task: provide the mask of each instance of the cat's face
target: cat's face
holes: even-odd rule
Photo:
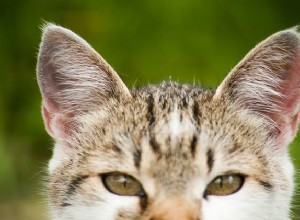
[[[216,90],[205,90],[192,86],[168,82],[129,91],[111,68],[87,43],[70,31],[53,25],[47,25],[44,30],[43,40],[39,55],[38,76],[43,98],[43,115],[47,131],[56,141],[53,157],[49,164],[49,195],[53,219],[95,219],[187,220],[236,220],[289,219],[289,209],[293,188],[293,169],[289,159],[287,145],[295,136],[299,119],[300,81],[299,36],[295,31],[291,30],[275,34],[257,47],[235,68]]]

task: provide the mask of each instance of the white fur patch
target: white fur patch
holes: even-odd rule
[[[170,119],[169,124],[170,134],[171,134],[175,137],[182,135],[184,133],[192,132],[195,131],[195,127],[194,125],[189,118],[185,117],[182,117],[182,121],[180,118],[180,114],[184,114],[182,113],[180,113],[178,108],[177,104],[174,105],[174,109],[170,114]]]
[[[93,204],[94,205],[87,206],[81,207],[83,206],[72,206],[69,208],[65,209],[66,216],[62,216],[55,219],[60,220],[70,219],[75,220],[112,220],[116,219],[116,216],[119,210],[126,209],[130,210],[137,206],[138,198],[134,197],[126,196],[119,196],[111,194],[105,198],[104,198],[100,201]]]
[[[57,167],[62,163],[60,162],[64,161],[67,156],[66,149],[67,151],[67,147],[66,146],[62,146],[57,143],[56,143],[54,148],[53,151],[53,155],[50,161],[49,160],[48,168],[49,174],[52,174],[56,167]]]
[[[182,128],[179,126],[181,125],[180,122],[180,117],[178,109],[178,106],[176,105],[175,104],[173,112],[170,115],[170,120],[169,124],[171,132],[174,136],[178,136],[176,135],[180,134]]]

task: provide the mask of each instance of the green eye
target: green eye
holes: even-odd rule
[[[242,186],[244,182],[244,177],[240,175],[224,175],[216,178],[209,184],[208,185],[205,191],[205,196],[213,195],[216,196],[224,196],[232,194],[238,191]]]
[[[107,189],[109,191],[112,193],[119,195],[128,196],[142,196],[144,195],[144,191],[142,186],[139,181],[138,181],[134,178],[131,176],[125,174],[119,173],[109,173],[111,174],[106,174],[102,176],[102,180],[104,184],[104,185]]]

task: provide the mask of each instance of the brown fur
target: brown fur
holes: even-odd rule
[[[237,213],[226,213],[226,209],[218,210],[227,215],[223,219],[232,219],[231,214],[239,219],[288,219],[288,211],[293,188],[292,173],[287,146],[294,137],[299,120],[300,86],[299,35],[293,29],[277,33],[261,43],[238,64],[216,90],[209,90],[189,85],[181,85],[175,82],[165,82],[129,91],[115,72],[84,40],[68,30],[50,24],[45,28],[39,56],[38,77],[43,99],[43,115],[47,131],[56,141],[54,155],[49,166],[50,173],[49,194],[54,219],[96,219],[101,218],[156,220],[184,219],[189,220],[212,220],[205,216],[214,216],[218,214],[207,211],[207,205],[211,200],[205,194],[205,189],[216,177],[226,175],[243,175],[244,184],[235,198],[239,201],[234,204],[244,210]],[[103,175],[114,172],[129,175],[139,181],[143,187],[146,195],[136,196],[120,196],[110,192],[102,181]],[[263,209],[259,212],[255,212],[247,207],[251,204]],[[121,200],[128,201],[119,204]]]

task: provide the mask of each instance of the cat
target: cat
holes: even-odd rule
[[[54,220],[72,219],[77,220],[175,220],[290,220],[290,208],[294,185],[293,181],[294,169],[288,154],[288,144],[296,137],[300,111],[300,35],[295,28],[275,33],[252,49],[230,72],[216,90],[212,90],[170,81],[129,90],[109,64],[83,39],[68,29],[48,23],[44,26],[37,64],[37,77],[42,96],[42,114],[46,130],[55,142],[53,156],[49,163],[49,181],[48,185],[50,214]]]

